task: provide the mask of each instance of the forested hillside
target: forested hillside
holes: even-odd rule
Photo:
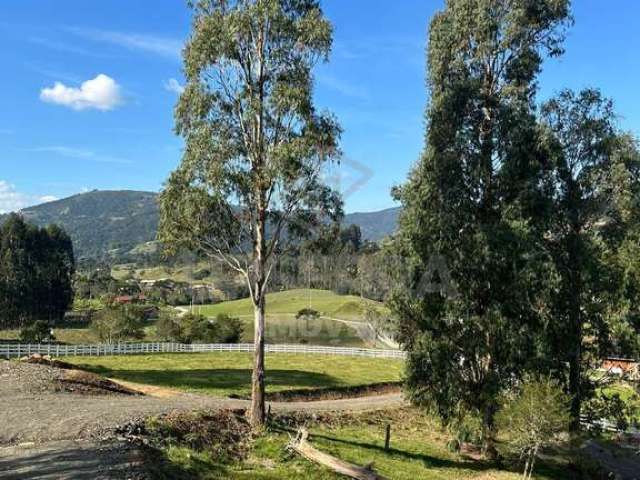
[[[158,222],[157,194],[152,192],[134,191],[93,191],[25,209],[21,212],[26,220],[39,226],[55,224],[64,228],[72,238],[77,259],[105,259],[123,256],[132,251],[134,255],[146,251],[140,245],[155,240]],[[355,224],[361,227],[363,240],[377,241],[394,232],[396,227],[399,208],[393,208],[375,212],[346,214],[344,221],[345,225]],[[7,216],[0,216],[1,222]]]
[[[72,238],[77,258],[103,258],[115,254],[123,254],[141,244],[155,239],[158,221],[158,211],[155,193],[135,191],[94,191],[25,209],[21,213],[26,220],[40,226],[56,224],[64,228]]]

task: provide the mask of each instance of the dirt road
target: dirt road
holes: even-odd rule
[[[17,395],[3,399],[0,414],[0,445],[34,442],[38,443],[55,440],[69,440],[92,438],[101,433],[129,420],[176,410],[211,409],[235,409],[248,407],[248,401],[217,398],[203,395],[181,394],[168,398],[157,398],[145,396],[89,396],[64,393],[45,393],[33,395]],[[399,393],[381,396],[309,402],[271,403],[272,411],[358,411],[380,409],[401,405],[403,401]]]
[[[10,362],[0,362],[0,395],[2,405],[0,409],[0,479],[84,479],[139,478],[136,473],[138,460],[136,449],[119,441],[113,434],[114,428],[127,422],[176,410],[183,411],[205,409],[243,409],[249,406],[248,401],[185,393],[169,389],[126,383],[131,389],[146,392],[145,396],[117,394],[109,392],[87,394],[87,390],[59,391],[61,383],[69,372],[47,366]],[[372,397],[306,402],[275,402],[270,404],[273,412],[300,411],[314,412],[329,411],[359,411],[381,409],[402,405],[403,401],[399,393]]]

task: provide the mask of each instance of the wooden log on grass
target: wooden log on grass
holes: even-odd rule
[[[357,480],[387,480],[379,475],[373,470],[371,465],[363,467],[349,463],[319,450],[311,445],[308,440],[309,434],[307,430],[303,428],[298,430],[296,438],[289,444],[289,448],[293,450],[305,458],[311,461],[326,467],[335,472]]]

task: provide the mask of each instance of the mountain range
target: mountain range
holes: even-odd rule
[[[100,191],[96,190],[24,209],[20,212],[26,220],[39,226],[43,226],[54,223],[63,227],[70,235],[73,241],[77,259],[89,258],[100,259],[126,254],[132,251],[144,251],[140,246],[155,240],[158,224],[158,216],[157,193],[140,191]],[[373,212],[346,214],[344,220],[345,225],[355,224],[360,226],[363,239],[377,241],[395,232],[400,207]],[[4,216],[0,216],[1,223]]]

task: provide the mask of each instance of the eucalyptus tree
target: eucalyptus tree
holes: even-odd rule
[[[497,394],[537,357],[537,335],[546,309],[536,301],[540,292],[550,287],[551,262],[539,239],[542,226],[534,213],[546,207],[541,156],[536,146],[538,131],[535,115],[536,78],[545,56],[561,55],[565,28],[570,20],[568,0],[448,0],[444,9],[433,17],[430,25],[428,51],[428,85],[430,100],[426,114],[426,148],[405,185],[394,192],[404,207],[393,249],[395,253],[403,256],[410,271],[409,280],[390,302],[398,322],[398,338],[408,352],[407,385],[412,401],[432,408],[448,422],[465,412],[475,412],[483,418],[484,451],[493,452],[493,428]],[[433,285],[449,279],[453,285]]]
[[[184,137],[186,145],[181,164],[171,175],[161,196],[160,239],[172,248],[185,247],[223,263],[243,278],[248,286],[255,311],[255,354],[252,381],[251,423],[256,427],[265,422],[264,390],[265,296],[270,275],[278,256],[295,237],[309,234],[317,224],[337,219],[341,213],[340,197],[323,182],[322,167],[337,158],[340,129],[332,114],[317,111],[312,98],[313,82],[312,69],[319,62],[328,59],[332,42],[332,29],[316,0],[197,0],[192,2],[194,13],[192,33],[183,53],[187,83],[175,111],[176,131]]]
[[[73,246],[70,238],[62,229],[54,225],[42,229],[27,223],[18,214],[11,214],[0,227],[0,324],[7,327],[26,326],[36,320],[45,320],[49,322],[60,321],[71,304],[74,296],[72,282],[75,271]]]
[[[637,261],[627,253],[636,249],[639,215],[640,167],[637,146],[631,137],[618,131],[612,102],[595,89],[586,89],[576,93],[566,89],[543,105],[541,118],[551,165],[549,182],[553,207],[550,226],[546,239],[561,280],[553,296],[554,327],[551,331],[552,346],[561,371],[562,365],[569,364],[568,382],[571,399],[573,429],[579,428],[581,402],[589,393],[588,367],[608,353],[612,329],[630,327],[626,320],[637,311],[633,304],[638,298],[633,279],[637,279]]]

